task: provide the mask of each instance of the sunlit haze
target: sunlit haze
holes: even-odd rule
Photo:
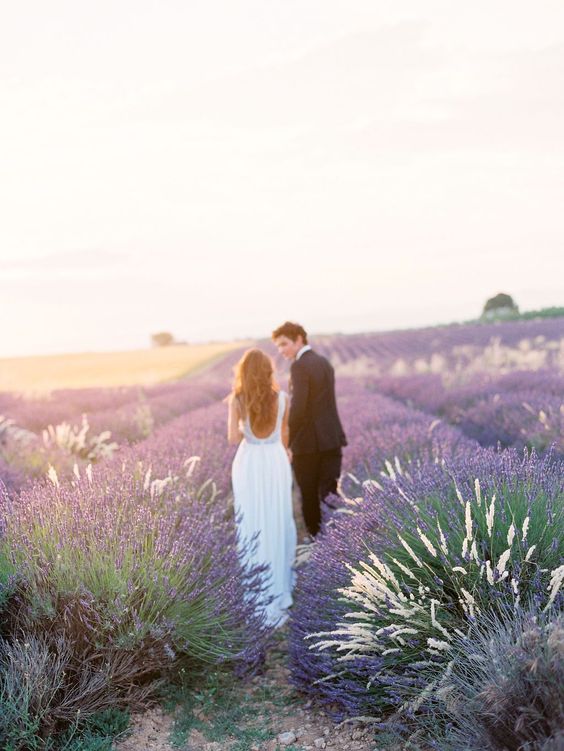
[[[44,2],[7,3],[0,28],[0,306],[3,323],[0,356],[148,347],[151,333],[164,330],[185,341],[201,341],[264,336],[285,319],[299,320],[311,333],[382,330],[476,318],[488,296],[508,291],[523,310],[564,304],[564,3],[554,2],[431,0],[255,0]]]

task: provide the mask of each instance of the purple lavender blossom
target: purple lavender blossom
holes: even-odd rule
[[[469,572],[470,550],[464,555],[464,540],[470,530],[473,539],[490,541],[471,554],[484,564],[483,570],[477,565],[464,581],[472,601],[484,611],[514,600],[513,582],[517,580],[520,600],[547,603],[547,576],[562,563],[564,555],[564,463],[553,455],[521,455],[511,450],[500,452],[479,448],[465,455],[432,463],[414,462],[406,465],[392,477],[378,476],[377,484],[366,484],[363,500],[348,509],[349,513],[326,524],[313,546],[311,556],[299,573],[291,624],[290,663],[294,685],[322,702],[337,708],[337,715],[380,715],[383,706],[393,711],[417,686],[417,673],[407,669],[420,649],[423,661],[426,644],[418,646],[417,636],[404,637],[404,646],[392,654],[352,652],[347,658],[347,632],[332,636],[356,605],[343,592],[351,583],[351,570],[372,553],[390,564],[391,550],[401,564],[434,588],[441,603],[450,602],[448,593],[461,575],[453,566]],[[459,603],[457,595],[446,608],[444,625],[450,629],[472,621],[474,610]],[[480,492],[480,536],[465,512],[466,502]],[[359,622],[372,634],[383,624],[376,612],[373,618],[360,608]],[[405,597],[420,596],[398,566],[394,568]],[[502,576],[511,564],[506,551],[513,544],[516,561],[522,561],[508,577]],[[399,543],[400,537],[411,550],[424,551],[410,555]],[[562,595],[555,593],[556,602],[561,602]],[[441,538],[448,556],[441,551]],[[526,556],[534,543],[533,555]],[[552,515],[552,526],[546,523]],[[490,572],[486,578],[486,562]]]

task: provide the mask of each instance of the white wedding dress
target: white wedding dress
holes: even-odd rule
[[[292,603],[292,591],[295,575],[293,569],[297,540],[292,504],[292,475],[290,463],[281,439],[282,422],[288,396],[281,391],[278,396],[278,407],[276,423],[273,432],[265,438],[258,438],[252,432],[248,418],[239,422],[244,436],[239,446],[232,467],[232,479],[235,511],[238,522],[240,541],[243,546],[259,533],[254,550],[247,550],[245,562],[252,564],[268,563],[270,570],[266,596],[274,596],[273,602],[265,606],[267,623],[273,626],[281,625],[288,618],[287,609]]]

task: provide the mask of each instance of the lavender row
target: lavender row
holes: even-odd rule
[[[458,427],[468,436],[477,440],[483,445],[513,446],[518,448],[533,447],[542,451],[553,443],[559,452],[564,455],[564,375],[551,370],[521,371],[500,375],[476,374],[460,383],[439,375],[424,375],[376,379],[373,384],[374,390],[435,415]]]
[[[87,415],[93,430],[110,430],[119,442],[131,442],[144,437],[152,425],[159,425],[188,410],[211,403],[225,395],[229,387],[232,366],[240,356],[240,351],[236,350],[191,378],[149,386],[140,387],[67,389],[55,390],[49,396],[40,398],[8,393],[0,393],[0,414],[12,419],[20,428],[39,433],[48,426],[68,422],[78,425],[83,414]]]
[[[395,365],[398,374],[403,374],[402,368],[410,372],[481,370],[498,370],[503,367],[510,369],[521,367],[535,369],[543,367],[563,369],[564,365],[563,353],[564,325],[561,318],[478,324],[457,324],[409,330],[377,333],[327,336],[316,338],[316,346],[319,351],[333,359],[338,367],[356,360],[367,360],[372,366],[372,372],[384,374],[392,372]]]
[[[344,474],[343,488],[347,494],[359,492],[359,486],[366,478],[377,476],[384,468],[387,463],[397,458],[402,461],[415,460],[423,461],[456,456],[473,451],[479,444],[464,435],[462,431],[435,417],[374,392],[370,382],[363,384],[359,380],[341,379],[339,386],[339,407],[349,438],[349,444],[344,452]]]
[[[140,389],[135,400],[130,400],[120,406],[106,407],[117,392],[111,389],[109,396],[101,390],[84,390],[90,405],[94,405],[94,391],[101,395],[99,402],[104,408],[88,416],[77,416],[76,423],[64,423],[54,426],[50,425],[39,435],[22,427],[16,420],[0,417],[0,478],[10,493],[18,492],[25,483],[45,474],[49,465],[54,465],[61,476],[68,476],[75,461],[80,465],[122,455],[126,448],[144,439],[169,421],[173,421],[179,415],[185,417],[203,406],[216,404],[228,391],[233,365],[241,353],[233,352],[193,378],[173,383],[160,384],[148,390],[148,399]],[[75,409],[81,391],[74,393],[70,402]],[[40,425],[46,414],[39,409]],[[33,402],[22,402],[29,410]],[[200,414],[199,421],[206,423]],[[213,444],[209,452],[213,455]]]

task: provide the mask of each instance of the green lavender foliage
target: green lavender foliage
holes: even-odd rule
[[[355,564],[347,564],[351,584],[338,590],[347,611],[334,629],[309,634],[312,650],[333,655],[333,672],[320,680],[329,684],[347,682],[350,695],[358,688],[357,712],[378,718],[391,710],[407,717],[423,708],[436,687],[424,671],[429,667],[445,669],[455,657],[454,641],[465,636],[469,627],[487,614],[532,601],[540,612],[560,603],[563,578],[564,522],[561,462],[526,454],[520,465],[515,464],[516,456],[506,452],[498,457],[484,452],[482,461],[465,461],[462,467],[389,467],[390,478],[369,488],[366,502],[378,504],[377,527],[366,541],[367,554]]]

